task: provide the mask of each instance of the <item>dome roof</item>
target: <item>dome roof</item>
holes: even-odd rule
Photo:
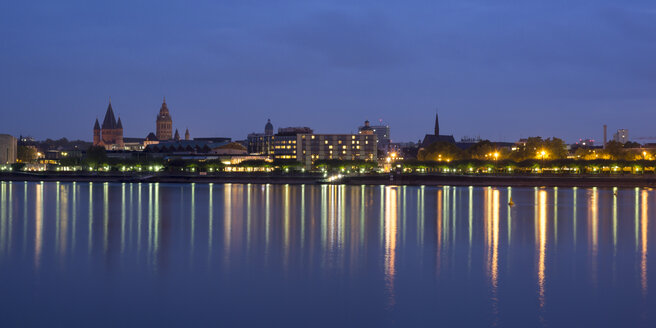
[[[273,125],[270,120],[269,118],[265,126],[265,135],[273,135]]]
[[[157,122],[171,122],[172,120],[170,115],[169,110],[164,97],[163,102],[158,115],[157,116]]]

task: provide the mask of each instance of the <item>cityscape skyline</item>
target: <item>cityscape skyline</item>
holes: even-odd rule
[[[505,142],[512,142],[529,137],[558,138],[563,139],[567,144],[572,144],[584,141],[588,142],[592,141],[597,145],[603,144],[604,136],[602,131],[598,137],[592,137],[586,136],[570,140],[562,136],[549,134],[543,135],[534,134],[522,135],[514,139],[496,139],[480,135],[471,135],[459,134],[456,132],[448,131],[445,135],[451,135],[457,140],[491,140]],[[38,140],[66,138],[70,140],[77,140],[94,142],[95,131],[95,124],[90,135],[91,136],[71,137],[65,135],[57,136],[45,135],[41,137],[37,134],[31,133],[17,133],[16,136],[32,137]],[[260,132],[260,130],[256,127],[250,130],[244,130],[242,134],[237,135],[205,134],[197,135],[197,137],[206,137],[215,136],[226,137],[236,140],[245,140],[248,134]],[[359,127],[356,122],[355,127],[348,126],[335,128],[317,132],[326,133],[330,132],[345,133],[357,133]],[[421,144],[425,134],[431,130],[417,131],[418,138],[414,140],[402,140],[391,138],[392,142],[397,143],[413,142]],[[149,130],[145,127],[145,133],[133,132],[125,132],[123,136],[134,138],[145,138],[156,129]],[[608,141],[617,139],[617,134],[624,132],[628,134],[629,128],[621,127],[615,128],[610,126],[611,135],[607,139]],[[623,138],[624,142],[629,141],[638,141],[641,143],[648,143],[649,141],[656,140],[656,136],[638,136],[637,139]],[[387,125],[391,131],[394,131],[394,124],[381,118],[374,122],[383,125]],[[287,124],[283,122],[277,125],[276,129],[286,127],[299,126],[304,123],[292,124]],[[138,127],[153,125],[146,122],[138,122]],[[95,117],[96,121],[102,120],[107,114]],[[111,97],[108,97],[109,106],[113,109]],[[189,132],[189,125],[184,125],[187,135]],[[116,115],[120,120],[120,115],[115,109]],[[443,115],[436,109],[435,114]],[[267,124],[271,123],[271,119],[267,118]],[[434,121],[431,129],[435,128]],[[124,117],[132,117],[129,114]],[[163,104],[166,106],[166,99]],[[632,131],[632,136],[636,134]],[[160,114],[155,115],[158,118]]]
[[[412,6],[384,2],[306,2],[303,6],[288,2],[222,3],[198,2],[191,6],[177,2],[128,4],[51,3],[10,3],[3,11],[0,26],[5,32],[0,57],[0,95],[5,105],[0,122],[0,131],[14,135],[31,135],[39,139],[63,137],[89,140],[88,125],[106,106],[107,97],[112,96],[115,110],[123,119],[126,136],[139,137],[151,130],[152,113],[160,107],[158,101],[166,95],[181,127],[189,127],[196,136],[226,136],[237,140],[258,129],[268,117],[279,126],[310,126],[319,133],[352,132],[366,119],[374,122],[381,118],[390,123],[393,141],[418,141],[432,127],[429,117],[438,109],[445,133],[459,137],[472,136],[510,142],[527,136],[559,137],[570,143],[582,138],[602,139],[601,125],[608,124],[610,131],[626,128],[636,137],[652,137],[650,119],[656,103],[656,66],[651,58],[656,57],[656,5],[647,1],[602,1],[589,3],[562,2],[490,3],[479,1],[440,3],[414,1]]]

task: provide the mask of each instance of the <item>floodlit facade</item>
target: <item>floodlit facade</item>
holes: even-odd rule
[[[123,131],[122,123],[120,117],[116,120],[110,99],[102,125],[100,125],[98,120],[95,121],[93,132],[93,146],[102,146],[109,150],[124,148]]]
[[[0,164],[12,164],[16,162],[17,152],[17,139],[10,135],[4,134],[0,134]]]
[[[173,139],[172,120],[168,107],[164,98],[159,112],[156,119],[156,136],[159,141],[167,141]]]

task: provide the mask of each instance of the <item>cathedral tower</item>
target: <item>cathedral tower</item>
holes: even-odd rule
[[[161,141],[166,141],[172,139],[172,119],[170,115],[169,110],[166,103],[164,97],[163,102],[156,120],[156,134],[157,138]]]
[[[123,148],[123,131],[122,124],[119,117],[118,123],[115,117],[110,99],[109,103],[98,137],[99,140],[98,145],[102,144],[106,147],[110,147],[112,145],[116,145]],[[96,144],[96,130],[97,124],[94,128],[94,144]]]
[[[101,131],[98,119],[96,119],[93,130],[93,146],[97,146],[101,145]]]

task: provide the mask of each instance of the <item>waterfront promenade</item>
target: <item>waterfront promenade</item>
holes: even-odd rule
[[[656,175],[650,174],[639,175],[627,174],[620,175],[584,174],[575,175],[539,174],[532,175],[526,174],[419,174],[415,173],[407,174],[386,173],[374,174],[354,174],[337,177],[333,175],[327,175],[315,173],[218,173],[203,175],[199,174],[158,172],[154,173],[140,173],[56,172],[35,173],[19,172],[2,172],[0,176],[0,181],[37,181],[86,182],[134,182],[187,183],[191,182],[200,183],[308,184],[320,184],[325,183],[355,185],[443,185],[466,186],[506,186],[529,187],[533,186],[562,187],[656,187]]]

